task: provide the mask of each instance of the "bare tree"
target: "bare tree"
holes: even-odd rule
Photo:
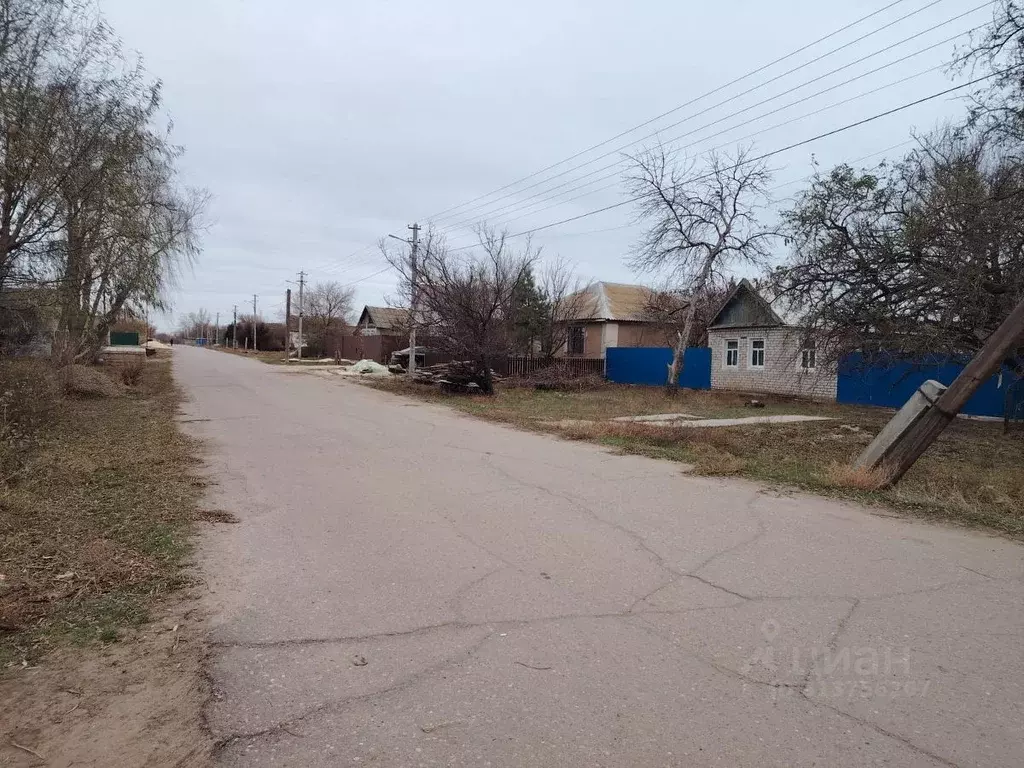
[[[189,265],[199,251],[198,234],[207,197],[202,191],[177,189],[174,163],[181,151],[140,124],[123,134],[112,136],[109,144],[102,143],[93,163],[76,175],[76,183],[66,185],[63,194],[65,234],[53,251],[52,265],[61,300],[62,353],[66,360],[95,356],[108,329],[124,308],[140,312],[147,307],[165,310],[164,291],[180,266]],[[132,119],[149,121],[150,117],[141,111]]]
[[[310,340],[324,353],[328,352],[323,348],[330,335],[335,329],[344,327],[354,310],[355,290],[335,281],[316,283],[305,296],[304,314],[308,324]]]
[[[539,353],[544,360],[551,361],[559,351],[567,346],[569,331],[572,321],[581,318],[589,301],[583,283],[568,261],[559,257],[545,263],[540,270],[540,290],[544,300],[543,309],[543,321],[538,339]]]
[[[708,346],[708,327],[729,292],[730,286],[712,284],[707,287],[703,299],[699,300],[690,323],[689,332],[686,327],[690,313],[690,297],[668,286],[658,290],[651,291],[641,314],[646,323],[655,327],[658,343],[674,344],[681,337],[685,338],[687,347],[697,347]]]
[[[1024,196],[1024,165],[991,137],[948,127],[920,140],[920,145],[895,165],[859,172],[845,164],[817,177],[784,217],[785,231],[794,249],[788,262],[773,273],[774,290],[824,342],[833,360],[853,351],[895,353],[919,359],[926,355],[973,356],[1024,295],[1024,211],[1019,202]],[[1019,371],[1024,360],[1023,348],[1010,361]]]
[[[0,223],[0,290],[14,277],[18,282],[33,281],[35,267],[49,255],[51,240],[62,231],[61,189],[87,164],[95,142],[84,136],[77,122],[83,94],[91,94],[90,104],[99,111],[89,121],[91,125],[102,125],[107,112],[118,107],[115,97],[126,76],[116,72],[124,63],[116,38],[89,0],[0,0]]]
[[[482,228],[478,232],[481,254],[449,251],[443,238],[436,231],[428,230],[421,244],[416,279],[416,296],[417,320],[440,350],[473,366],[476,380],[484,394],[493,394],[492,367],[498,359],[509,354],[513,341],[515,299],[537,259],[537,255],[528,242],[518,251],[510,245],[505,234]],[[400,274],[400,289],[411,305],[413,278],[410,259],[404,250],[395,251],[386,240],[380,243],[387,262]]]
[[[166,309],[164,297],[179,268],[189,265],[199,251],[199,234],[207,193],[180,188],[175,171],[181,149],[171,144],[166,130],[159,128],[160,88],[139,65],[127,62],[119,42],[91,0],[0,0],[0,292],[10,283],[44,288],[55,295],[59,327],[54,353],[65,362],[95,356],[110,326],[127,311],[142,314],[146,308]]]
[[[637,270],[667,272],[675,290],[689,299],[682,326],[675,341],[673,358],[668,367],[666,387],[675,392],[681,374],[686,346],[691,337],[698,308],[705,302],[709,289],[727,279],[730,269],[739,264],[761,265],[766,262],[773,232],[758,221],[757,210],[768,200],[767,189],[771,175],[763,161],[751,158],[749,149],[740,148],[731,156],[710,152],[702,166],[693,161],[681,162],[676,153],[660,145],[631,158],[633,169],[626,179],[630,189],[637,199],[637,219],[649,227],[636,245],[631,264]]]
[[[204,336],[207,328],[211,323],[211,314],[204,307],[189,313],[182,317],[179,324],[179,333],[184,338],[199,338]]]
[[[992,23],[986,26],[977,34],[972,34],[968,43],[960,48],[959,55],[950,63],[950,71],[960,73],[967,69],[988,71],[989,79],[973,93],[969,116],[970,126],[981,130],[987,138],[994,139],[1013,149],[1019,157],[1024,143],[1024,4],[1018,0],[998,0],[994,10]]]

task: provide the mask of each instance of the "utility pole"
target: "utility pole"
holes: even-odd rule
[[[219,343],[219,312],[216,313],[215,329],[214,346],[217,346]]]
[[[256,339],[257,333],[257,295],[253,294],[253,311],[252,334],[252,348],[255,354],[257,350],[257,343]]]
[[[233,310],[232,342],[233,349],[237,349],[237,305],[234,305]]]
[[[899,480],[943,431],[985,381],[996,372],[1019,345],[1024,334],[1024,300],[1022,300],[1004,321],[988,338],[983,347],[950,385],[913,422],[880,457],[874,464],[885,471],[887,482],[893,483]]]
[[[300,271],[299,276],[298,317],[298,358],[301,362],[302,357],[303,341],[304,289],[304,284],[305,272]]]
[[[411,291],[410,326],[409,345],[410,349],[408,369],[408,373],[410,380],[416,371],[416,341],[418,298],[418,245],[419,227],[418,223],[414,223],[408,227],[412,232],[410,259]]]
[[[290,350],[290,330],[291,308],[291,290],[289,287],[286,291],[285,314],[285,355],[287,360]]]

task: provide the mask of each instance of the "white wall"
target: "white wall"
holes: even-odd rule
[[[793,395],[823,400],[836,400],[837,378],[834,366],[824,364],[822,349],[817,350],[817,368],[806,372],[801,366],[802,330],[784,326],[740,329],[714,329],[709,331],[709,344],[712,350],[712,388]],[[762,369],[751,367],[751,342],[758,339],[765,340],[765,363]],[[739,347],[738,367],[726,367],[726,343],[730,340],[737,340]]]

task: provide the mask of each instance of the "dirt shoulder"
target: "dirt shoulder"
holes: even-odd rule
[[[203,620],[190,609],[190,600],[166,608],[159,619],[127,635],[115,644],[59,648],[29,667],[8,671],[0,685],[0,766],[15,768],[81,766],[124,768],[177,766],[196,768],[209,765],[212,744],[201,715],[210,690],[203,673]]]
[[[117,396],[64,397],[44,366],[26,361],[6,361],[0,375],[13,422],[3,424],[0,458],[4,484],[0,488],[0,766],[81,766],[206,765],[211,743],[200,718],[208,690],[202,674],[203,622],[192,593],[198,586],[188,567],[194,526],[202,516],[197,505],[206,482],[200,475],[199,444],[182,434],[176,421],[181,395],[172,382],[169,353],[146,362],[143,373],[119,388]],[[102,372],[120,379],[120,370]]]

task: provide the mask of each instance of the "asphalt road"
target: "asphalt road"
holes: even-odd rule
[[[777,493],[745,482],[685,476],[677,464],[611,454],[595,446],[516,431],[337,380],[297,373],[209,350],[175,348],[175,370],[189,397],[184,421],[210,444],[211,507],[233,511],[240,524],[212,526],[202,545],[211,620],[213,699],[206,711],[224,766],[351,766],[1004,766],[1024,764],[1024,548],[999,538],[890,517],[815,497]]]

